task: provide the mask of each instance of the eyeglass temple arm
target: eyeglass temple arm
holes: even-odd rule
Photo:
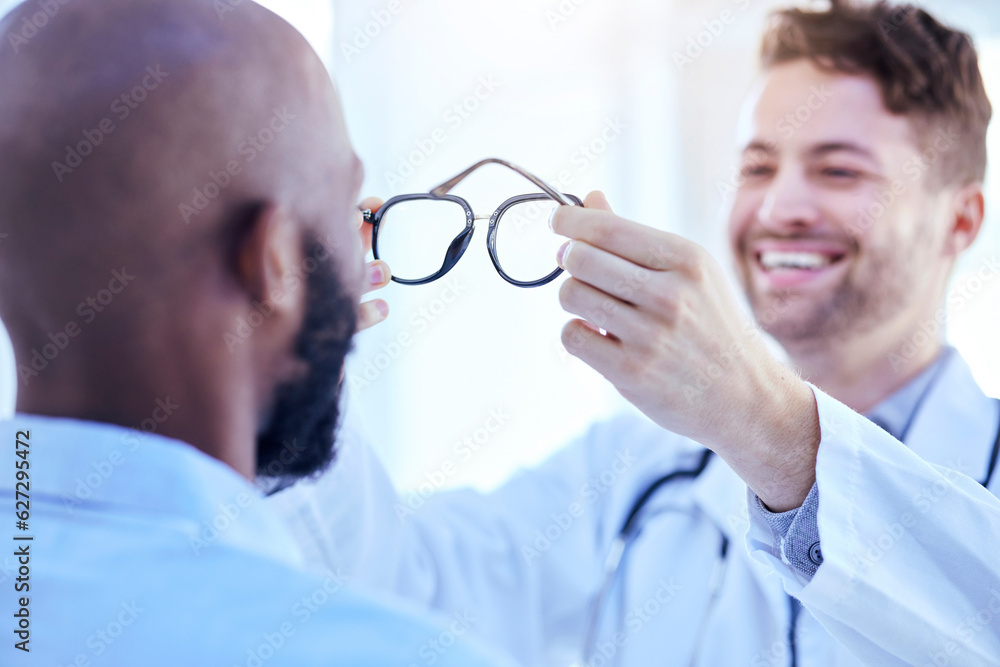
[[[502,165],[518,173],[540,188],[543,192],[563,205],[574,206],[575,203],[537,177],[510,162],[497,158],[486,158],[474,164],[459,174],[431,190],[430,193],[438,197],[443,196],[474,171],[487,164],[493,163]]]

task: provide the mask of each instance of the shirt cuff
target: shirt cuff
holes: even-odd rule
[[[769,552],[793,570],[802,585],[810,581],[823,561],[820,545],[818,522],[819,496],[818,485],[814,484],[801,507],[781,513],[772,513],[754,493],[748,490],[748,505],[752,524],[756,523],[760,530],[754,531],[759,535],[771,535]]]

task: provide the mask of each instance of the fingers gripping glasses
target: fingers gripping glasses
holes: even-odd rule
[[[486,158],[426,193],[401,195],[390,198],[375,213],[368,209],[362,211],[364,219],[373,225],[373,255],[391,265],[393,281],[403,284],[420,285],[432,282],[446,275],[463,256],[472,239],[477,218],[467,200],[447,193],[474,171],[487,164],[500,164],[520,174],[541,189],[541,193],[519,195],[506,200],[490,216],[487,237],[487,248],[493,265],[503,279],[518,287],[536,287],[549,283],[562,273],[562,269],[555,265],[555,250],[560,240],[548,227],[547,222],[552,210],[559,205],[583,205],[578,197],[559,192],[537,177],[509,162],[495,158]]]

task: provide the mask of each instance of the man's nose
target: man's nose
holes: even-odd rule
[[[758,220],[761,225],[775,232],[792,232],[809,228],[818,223],[819,215],[815,190],[803,170],[785,167],[779,170],[774,176],[757,213]]]

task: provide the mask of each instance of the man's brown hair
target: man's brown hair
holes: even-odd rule
[[[806,57],[823,70],[871,76],[880,86],[885,106],[890,112],[907,116],[912,121],[917,141],[931,170],[931,181],[939,185],[962,185],[983,180],[986,168],[986,132],[993,111],[985,91],[975,48],[968,34],[945,26],[924,10],[910,4],[895,5],[888,2],[858,3],[847,0],[831,0],[829,9],[821,11],[788,9],[775,12],[764,37],[761,56],[763,69]],[[949,139],[944,151],[932,146],[941,135]]]

